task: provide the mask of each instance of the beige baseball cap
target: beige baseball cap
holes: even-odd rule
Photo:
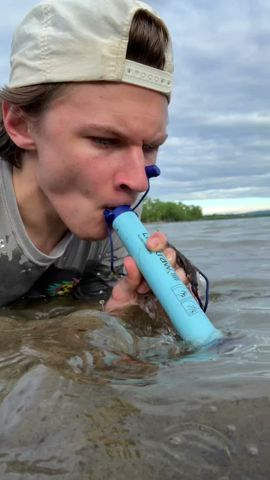
[[[126,59],[126,53],[131,22],[136,11],[141,9],[149,11],[157,17],[160,18],[152,8],[143,2],[135,0],[43,0],[32,9],[24,19],[17,29],[13,38],[11,54],[11,69],[9,87],[18,87],[53,82],[102,81],[123,82],[136,85],[158,91],[170,97],[172,85],[173,62],[171,42],[170,40],[165,57],[166,59],[164,71]]]

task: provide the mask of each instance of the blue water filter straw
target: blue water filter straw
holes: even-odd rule
[[[166,258],[162,252],[150,252],[146,246],[146,242],[150,234],[146,229],[134,211],[128,205],[124,205],[111,210],[106,210],[104,214],[107,224],[115,230],[129,253],[134,259],[140,271],[167,314],[176,330],[184,341],[197,348],[223,338],[223,333],[214,326],[203,311],[189,290],[179,278],[174,269]]]

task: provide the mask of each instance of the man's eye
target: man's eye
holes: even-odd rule
[[[154,144],[144,144],[143,147],[143,151],[147,153],[156,152],[158,150],[159,146],[160,145]]]
[[[114,144],[115,143],[114,139],[109,138],[97,137],[93,137],[92,140],[97,144],[106,147],[108,147]]]

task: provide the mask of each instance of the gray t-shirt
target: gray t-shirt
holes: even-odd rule
[[[12,180],[12,166],[7,162],[0,159],[0,307],[24,296],[40,297],[62,295],[78,288],[83,278],[88,278],[89,289],[93,291],[94,296],[98,292],[103,293],[102,284],[105,288],[111,281],[107,281],[109,277],[111,253],[109,240],[91,242],[79,239],[71,233],[67,234],[48,256],[37,249],[28,236],[24,227],[17,205]],[[113,246],[114,264],[116,269],[120,267],[126,252],[117,236],[113,234]],[[93,281],[93,274],[100,283]],[[84,286],[88,283],[84,281]]]

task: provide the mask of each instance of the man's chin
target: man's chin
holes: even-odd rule
[[[70,221],[73,219],[69,218],[69,226],[67,225],[70,231],[77,237],[82,240],[91,241],[97,241],[106,239],[109,235],[108,228],[106,224],[105,219],[103,212],[105,210],[99,210],[96,214],[95,212],[91,215],[91,219],[90,216],[88,222],[85,217],[81,217],[82,220],[81,223],[79,217],[76,222]]]
[[[103,227],[97,228],[93,231],[87,229],[84,231],[80,230],[82,231],[73,232],[79,239],[87,241],[100,241],[106,239],[108,236],[108,230],[104,222],[104,226]]]

